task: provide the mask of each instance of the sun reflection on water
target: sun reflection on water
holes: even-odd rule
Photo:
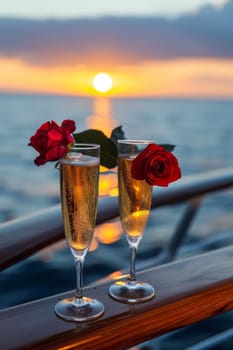
[[[117,121],[113,119],[111,112],[111,100],[104,96],[94,98],[93,103],[93,114],[87,118],[87,127],[89,128],[98,129],[105,133],[109,137],[113,129],[118,125]],[[122,233],[122,229],[119,220],[115,220],[97,226],[95,230],[95,234],[89,251],[94,251],[98,246],[99,242],[103,244],[110,244],[114,243],[120,239]],[[99,196],[118,196],[117,173],[117,169],[112,169],[110,170],[100,166]]]
[[[87,121],[86,124],[87,128],[97,129],[103,131],[108,137],[110,136],[113,129],[118,125],[117,121],[113,119],[111,111],[111,100],[103,96],[101,97],[95,98],[93,101],[93,114],[87,117]]]
[[[113,170],[115,171],[108,171],[108,169],[104,168],[101,167],[100,172],[99,191],[99,195],[102,196],[117,196],[118,194],[117,180],[117,176],[116,169]]]

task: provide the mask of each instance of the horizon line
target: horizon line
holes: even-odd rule
[[[233,101],[233,96],[226,96],[202,95],[204,96],[196,95],[139,95],[122,95],[100,94],[82,94],[60,93],[52,92],[47,93],[43,92],[17,91],[0,91],[0,97],[5,95],[10,96],[10,95],[15,96],[26,96],[31,97],[35,96],[40,97],[58,97],[71,98],[96,99],[100,98],[112,100],[122,99],[143,100],[149,99],[166,100],[189,100],[224,101]]]

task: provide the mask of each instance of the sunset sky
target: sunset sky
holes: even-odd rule
[[[0,92],[41,93],[83,95],[96,95],[92,83],[94,76],[99,72],[106,72],[112,76],[113,86],[107,95],[114,96],[148,96],[233,98],[233,0],[226,1],[182,0],[153,1],[149,0],[120,0],[113,2],[106,0],[93,1],[57,0],[38,0],[34,2],[27,0],[9,0],[0,3]]]

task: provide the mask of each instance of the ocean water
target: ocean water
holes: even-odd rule
[[[73,118],[77,124],[77,133],[91,126],[108,132],[115,126],[122,125],[127,138],[143,138],[152,139],[159,143],[168,142],[176,145],[175,153],[179,159],[183,175],[196,173],[232,166],[233,137],[233,125],[232,121],[233,109],[233,101],[160,100],[148,99],[141,100],[133,99],[94,100],[89,98],[42,96],[0,95],[0,155],[1,159],[0,188],[1,193],[0,204],[0,222],[29,213],[59,201],[58,191],[57,174],[54,170],[53,162],[42,167],[36,167],[33,162],[36,153],[32,148],[27,146],[30,137],[43,122],[53,119],[60,123],[64,118]],[[23,199],[24,206],[21,205]]]
[[[203,172],[225,168],[233,165],[233,122],[233,101],[215,100],[136,99],[116,99],[51,96],[7,95],[1,94],[0,99],[0,160],[0,223],[59,203],[59,175],[52,162],[40,167],[34,166],[33,159],[37,156],[35,151],[27,145],[30,137],[41,124],[52,119],[60,123],[63,119],[70,118],[77,122],[77,132],[91,127],[100,129],[109,134],[113,127],[122,125],[127,138],[152,139],[159,143],[171,143],[176,145],[175,154],[179,159],[183,175],[196,174]],[[0,276],[0,307],[6,307],[68,290],[75,287],[73,260],[64,242],[60,243],[2,272]],[[233,191],[229,190],[207,197],[189,233],[189,240],[198,240],[216,235],[223,235],[233,232]],[[147,258],[155,256],[158,250],[165,246],[185,207],[181,205],[177,207],[156,209],[152,212],[145,235],[139,248],[137,260],[139,264]],[[88,254],[85,269],[85,283],[91,282],[119,269],[128,267],[129,255],[127,244],[121,235],[111,244],[101,241],[98,249]],[[120,249],[122,259],[116,259],[116,252]],[[120,226],[117,221],[113,223]]]

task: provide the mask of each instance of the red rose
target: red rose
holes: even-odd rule
[[[163,186],[168,186],[168,184],[179,179],[181,176],[181,170],[180,170],[177,158],[170,152],[169,152],[162,147],[156,144],[150,144],[133,160],[131,169],[132,177],[138,180],[146,180],[148,184],[152,185]]]
[[[60,126],[54,121],[44,123],[40,127],[36,132],[30,139],[30,143],[28,145],[33,147],[37,151],[41,154],[34,160],[35,164],[39,166],[44,164],[49,161],[55,161],[59,159],[64,156],[68,149],[68,145],[74,142],[74,137],[70,134],[76,129],[74,120],[64,120]]]

